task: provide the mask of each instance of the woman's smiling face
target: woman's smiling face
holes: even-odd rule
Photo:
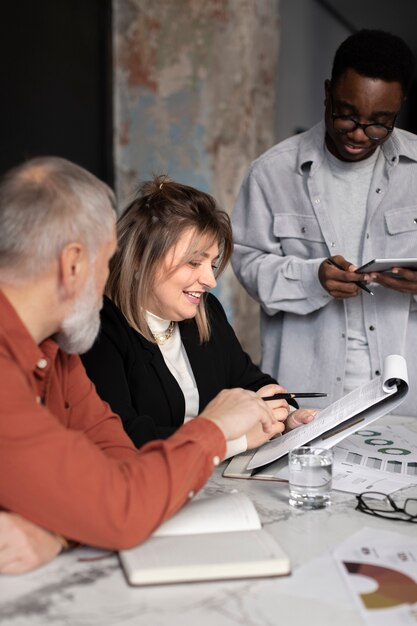
[[[180,321],[195,317],[200,303],[201,296],[208,290],[216,286],[215,270],[219,259],[219,247],[217,242],[213,242],[208,236],[202,237],[197,237],[194,229],[189,229],[183,233],[176,245],[169,250],[157,271],[152,291],[147,301],[146,310],[165,320]],[[198,246],[197,250],[189,249],[195,239]]]

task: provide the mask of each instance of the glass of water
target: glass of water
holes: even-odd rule
[[[330,505],[331,501],[333,451],[327,449],[304,446],[289,451],[289,504],[295,507],[305,509],[318,509]]]

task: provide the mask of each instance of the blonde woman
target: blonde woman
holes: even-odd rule
[[[119,219],[117,224],[118,248],[111,262],[101,320],[101,332],[94,346],[83,358],[88,373],[99,393],[122,418],[125,429],[137,447],[153,439],[168,437],[185,421],[195,417],[220,390],[227,388],[240,387],[253,390],[263,398],[283,390],[272,377],[260,371],[241,347],[219,301],[208,291],[214,288],[231,255],[233,246],[231,228],[228,215],[219,209],[210,195],[160,176],[141,185],[137,195]],[[273,433],[266,434],[258,426],[246,436],[229,444],[228,456],[262,444],[270,437],[313,419],[314,412],[306,409],[290,413],[286,400],[270,401],[276,420]]]

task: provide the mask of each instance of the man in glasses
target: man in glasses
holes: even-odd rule
[[[234,270],[250,295],[261,303],[262,368],[281,380],[290,390],[303,384],[310,389],[328,391],[328,396],[322,403],[329,403],[381,373],[385,355],[399,353],[405,356],[411,369],[417,365],[417,271],[399,268],[392,274],[377,273],[363,276],[353,272],[357,267],[374,258],[417,257],[417,137],[394,126],[406,96],[414,71],[414,57],[407,45],[398,37],[382,31],[362,30],[346,39],[336,51],[330,80],[326,80],[324,120],[311,129],[276,145],[253,163],[244,182],[232,217],[235,241]],[[413,388],[401,408],[402,413],[414,413],[417,402],[417,388]],[[373,296],[362,287],[371,281]]]

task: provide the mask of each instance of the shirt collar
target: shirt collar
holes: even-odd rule
[[[53,339],[49,338],[45,340],[39,345],[37,345],[15,310],[13,306],[2,291],[0,289],[0,317],[1,321],[0,330],[0,335],[2,343],[8,347],[17,363],[24,371],[31,372],[35,371],[42,376],[49,369],[50,365],[55,359],[59,348],[57,344]]]
[[[405,158],[413,161],[417,161],[417,138],[411,134],[405,134],[404,130],[401,134],[395,127],[389,138],[381,147],[383,153],[386,160],[389,165],[394,166],[398,164],[400,158]],[[413,139],[413,142],[409,139]]]
[[[303,140],[300,142],[297,160],[297,169],[301,175],[306,167],[310,166],[313,171],[320,166],[325,157],[324,148],[325,125],[323,120],[304,133]]]
[[[324,119],[304,134],[303,140],[300,144],[297,165],[297,170],[302,174],[306,166],[310,165],[312,171],[319,167],[325,157],[325,153],[323,148],[325,137],[325,122]],[[417,137],[404,131],[400,132],[395,127],[389,138],[381,147],[382,152],[387,162],[391,166],[396,166],[401,158],[406,158],[417,162]]]

